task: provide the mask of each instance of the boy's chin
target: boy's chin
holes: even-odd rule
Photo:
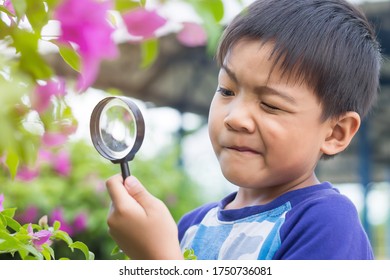
[[[241,188],[256,189],[261,188],[261,186],[259,186],[259,183],[253,180],[253,177],[244,175],[242,174],[234,174],[227,172],[223,172],[224,177],[232,184]]]

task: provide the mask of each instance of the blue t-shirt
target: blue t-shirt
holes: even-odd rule
[[[194,210],[184,216],[178,223],[180,243],[182,250],[192,248],[198,259],[303,259],[313,260],[318,259],[327,260],[336,259],[340,260],[353,259],[374,259],[370,243],[360,221],[355,207],[349,199],[343,195],[328,182],[285,193],[268,204],[247,207],[239,209],[224,210],[225,206],[235,198],[236,193],[231,194],[218,203],[210,203]]]

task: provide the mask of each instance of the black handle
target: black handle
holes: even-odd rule
[[[125,179],[131,175],[129,167],[127,161],[124,161],[120,163],[122,176],[123,177],[123,181],[125,181]]]

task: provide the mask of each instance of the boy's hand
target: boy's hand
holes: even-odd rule
[[[168,209],[163,202],[150,194],[134,176],[127,177],[124,183],[121,175],[115,175],[107,180],[106,186],[112,201],[107,222],[109,227],[109,233],[126,255],[133,259],[184,259],[179,246],[177,226]]]

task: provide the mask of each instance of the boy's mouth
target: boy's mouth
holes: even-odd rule
[[[243,146],[227,146],[229,147],[225,147],[230,150],[234,150],[240,152],[244,152],[256,154],[260,154],[259,152],[249,147]]]

